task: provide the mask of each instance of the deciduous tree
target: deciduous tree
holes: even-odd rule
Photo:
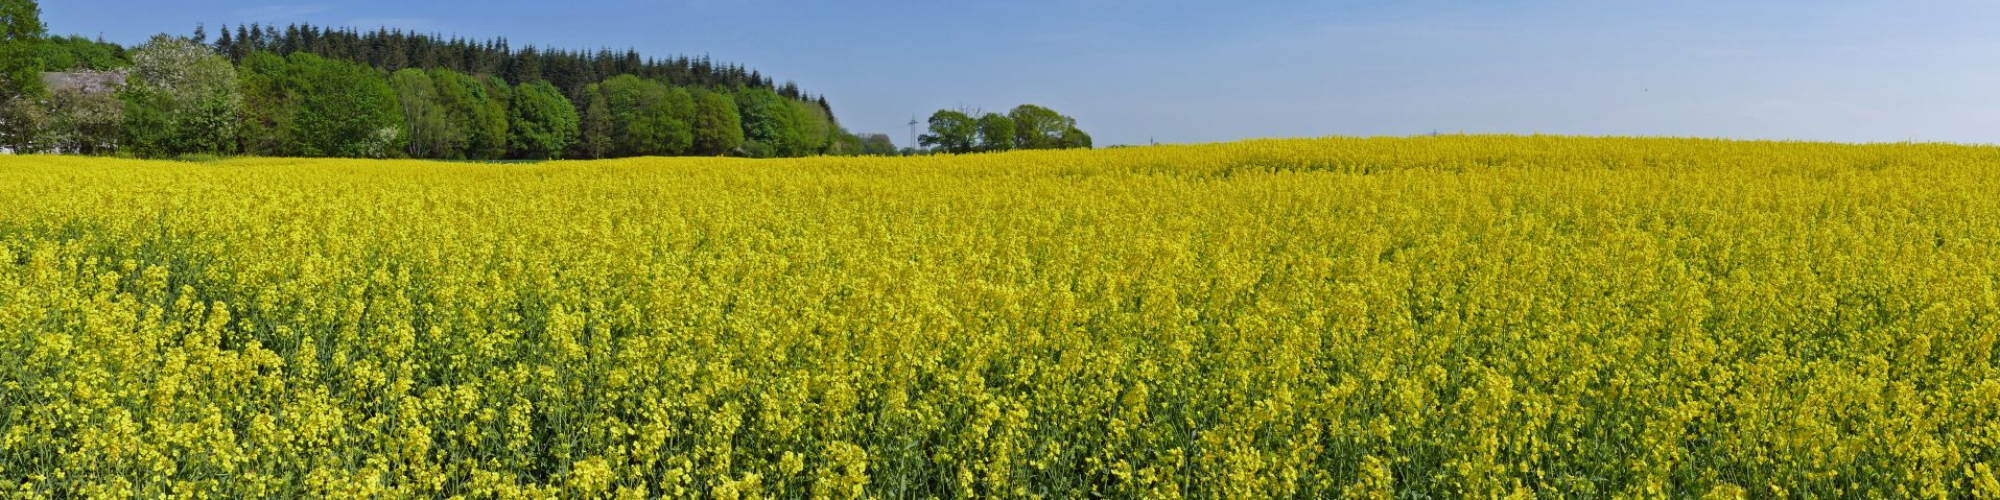
[[[1005,151],[1013,148],[1016,137],[1014,121],[1005,115],[997,113],[988,113],[979,118],[977,125],[979,141],[979,149],[983,151]]]
[[[491,97],[488,85],[477,79],[458,72],[440,68],[431,70],[429,74],[435,86],[439,104],[452,127],[464,134],[465,141],[457,158],[497,159],[504,157],[508,131],[505,100]]]
[[[692,154],[711,156],[726,155],[736,150],[744,140],[741,118],[733,100],[727,95],[711,91],[698,89],[694,91],[695,111],[694,116]]]
[[[386,157],[399,149],[404,138],[396,95],[371,67],[345,61],[325,59],[303,53],[296,53],[287,58],[306,86],[300,97],[297,121],[298,138],[304,156],[324,156],[377,158]]]
[[[604,158],[612,152],[614,144],[612,120],[610,108],[598,84],[591,84],[585,89],[584,93],[588,103],[582,116],[579,145],[584,155],[592,159]]]
[[[762,88],[745,88],[737,91],[734,95],[744,133],[743,154],[752,157],[775,157],[789,155],[794,149],[799,127],[797,114],[792,111],[787,99],[768,89]]]
[[[579,135],[579,118],[574,107],[564,95],[549,82],[540,80],[514,88],[510,112],[511,142],[517,155],[529,159],[547,159],[558,158]]]
[[[125,125],[135,153],[144,156],[166,156],[190,154],[229,154],[237,151],[239,116],[242,104],[235,67],[208,47],[185,38],[157,35],[132,53],[133,65],[126,87],[121,91],[129,119],[139,120]],[[165,119],[164,123],[151,123],[155,119]]]
[[[40,74],[43,68],[41,58],[42,45],[46,36],[46,28],[40,19],[39,5],[33,0],[0,0],[0,102],[23,96],[39,96],[43,90]]]
[[[397,98],[407,136],[406,152],[413,158],[462,158],[467,141],[466,131],[461,128],[459,123],[450,120],[439,96],[437,85],[426,72],[411,67],[396,72],[389,77],[389,85]]]
[[[1061,147],[1068,149],[1087,149],[1092,147],[1092,137],[1077,127],[1072,126],[1063,133],[1061,141]]]
[[[42,65],[43,71],[97,71],[112,70],[131,66],[131,61],[122,47],[112,43],[88,39],[80,36],[49,37],[41,49]]]
[[[1054,149],[1062,147],[1062,138],[1064,133],[1075,126],[1074,120],[1045,107],[1029,104],[1023,104],[1010,111],[1008,115],[1015,125],[1016,138],[1014,146],[1019,149]]]
[[[929,117],[929,133],[920,136],[919,141],[921,145],[949,153],[968,153],[973,151],[977,143],[978,125],[977,121],[964,112],[952,110],[939,110]]]

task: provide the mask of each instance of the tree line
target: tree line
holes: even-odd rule
[[[702,58],[646,59],[634,53],[511,50],[504,39],[474,42],[384,30],[367,33],[302,25],[285,27],[240,26],[211,41],[203,27],[190,37],[160,35],[133,49],[77,37],[47,37],[31,0],[0,0],[0,144],[22,152],[58,152],[159,157],[244,154],[270,156],[387,157],[493,160],[683,155],[781,157],[821,154],[893,154],[886,136],[851,134],[838,125],[823,96],[810,96],[790,82],[778,86],[759,72]],[[115,92],[42,88],[40,71],[112,72],[122,83]]]
[[[939,110],[928,119],[928,133],[919,137],[919,144],[938,152],[958,154],[980,152],[994,152],[1021,149],[1063,149],[1092,147],[1092,138],[1078,127],[1075,119],[1042,106],[1023,104],[1004,114],[961,110]]]
[[[434,69],[441,68],[472,75],[495,75],[513,86],[545,79],[575,101],[582,101],[585,87],[619,75],[630,75],[678,86],[721,88],[767,88],[787,98],[812,102],[830,111],[823,96],[809,95],[793,82],[778,84],[760,72],[738,65],[718,63],[706,57],[644,58],[637,50],[614,51],[606,48],[595,51],[541,49],[531,45],[515,50],[505,37],[479,41],[456,37],[447,38],[386,28],[371,31],[293,24],[282,28],[254,24],[222,27],[212,46],[236,64],[256,53],[267,52],[282,56],[304,51],[321,57],[363,63],[389,74],[407,68]],[[193,40],[210,44],[205,27],[197,26]]]

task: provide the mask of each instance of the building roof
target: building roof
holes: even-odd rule
[[[124,85],[126,76],[121,72],[103,72],[87,71],[85,72],[47,72],[42,74],[42,78],[48,90],[52,91],[65,90],[78,90],[88,93],[103,93],[114,92]]]

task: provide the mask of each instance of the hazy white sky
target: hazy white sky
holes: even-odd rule
[[[616,0],[599,2],[459,1],[43,0],[44,18],[53,32],[103,36],[129,45],[157,32],[189,33],[194,24],[295,23],[394,27],[475,37],[507,36],[514,45],[633,48],[655,55],[702,54],[745,64],[828,96],[843,124],[856,132],[884,132],[907,143],[909,119],[945,107],[1002,110],[1024,102],[1043,104],[1076,117],[1101,145],[1217,141],[1266,136],[1391,135],[1456,132],[1658,135],[1858,141],[2000,142],[2000,23],[2000,2],[1961,0],[1913,1],[1722,1],[1638,2],[1595,0],[1452,1],[1410,0],[1216,2],[1097,0],[980,2],[711,0]]]

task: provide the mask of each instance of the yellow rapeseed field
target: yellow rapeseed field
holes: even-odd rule
[[[1903,498],[1996,498],[2000,484],[2000,147],[1461,136],[1401,139],[1329,139],[921,158],[653,159],[513,165],[263,159],[178,163],[59,157],[0,157],[0,495],[25,497],[904,498]]]

